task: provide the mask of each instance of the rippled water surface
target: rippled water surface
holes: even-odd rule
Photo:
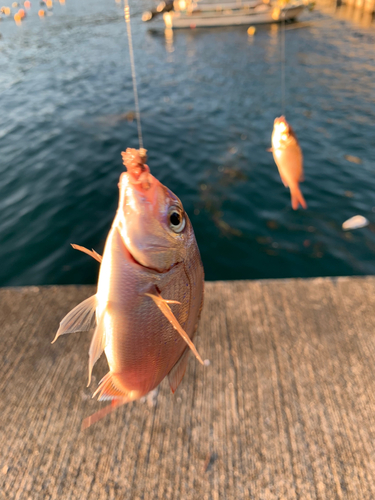
[[[286,115],[297,134],[304,152],[306,181],[302,186],[309,210],[291,210],[289,192],[282,185],[269,148],[274,117],[281,115],[280,35],[277,26],[260,28],[251,39],[244,28],[179,31],[168,42],[162,33],[151,33],[140,20],[140,12],[151,3],[133,0],[133,32],[144,138],[152,172],[180,197],[192,220],[208,279],[271,278],[375,273],[375,30],[335,16],[324,9],[304,16],[309,25],[286,31]],[[52,16],[39,20],[36,5],[20,28],[9,18],[0,24],[0,245],[0,285],[95,283],[99,267],[95,261],[69,247],[72,242],[102,251],[118,202],[117,182],[122,169],[121,152],[125,147],[138,147],[125,24],[120,7],[112,0],[67,0],[65,6],[55,4]],[[343,233],[341,222],[358,213],[370,219],[370,227]]]

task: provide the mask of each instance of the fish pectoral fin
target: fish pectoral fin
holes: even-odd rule
[[[187,366],[190,351],[188,347],[186,347],[183,353],[177,362],[173,367],[169,373],[168,378],[172,393],[174,393],[183,379]]]
[[[89,351],[89,355],[88,378],[88,383],[87,388],[91,382],[92,369],[96,362],[100,357],[104,350],[106,346],[105,329],[104,331],[103,319],[101,319],[98,324],[93,335],[90,346]]]
[[[170,300],[166,300],[162,298],[160,294],[156,295],[155,294],[145,293],[145,295],[150,297],[155,303],[159,308],[164,315],[181,336],[193,352],[198,360],[202,365],[204,364],[198,352],[193,343],[187,334],[183,329],[174,315],[168,304],[173,303],[181,304],[179,302]]]
[[[84,247],[79,245],[73,244],[70,245],[75,249],[87,254],[88,255],[92,257],[100,263],[102,262],[102,256],[100,255],[93,249],[91,251]]]
[[[84,419],[82,422],[81,431],[86,429],[97,422],[103,418],[107,415],[111,413],[117,408],[122,405],[130,401],[126,397],[119,399],[113,399],[110,404],[101,409],[92,415]]]
[[[58,337],[64,334],[89,331],[90,329],[94,328],[96,323],[95,314],[97,303],[97,298],[95,294],[79,304],[65,316],[61,322],[55,337],[52,343],[56,341]]]

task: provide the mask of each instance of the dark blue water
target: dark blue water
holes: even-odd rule
[[[305,16],[311,26],[286,31],[286,115],[298,135],[304,153],[306,182],[301,186],[310,208],[293,212],[288,191],[283,187],[268,149],[274,118],[281,114],[279,29],[259,28],[251,40],[243,28],[184,31],[176,32],[172,41],[166,41],[164,34],[150,33],[138,14],[151,3],[133,0],[133,33],[145,145],[152,172],[181,198],[193,222],[208,279],[271,278],[375,273],[375,27],[362,27],[318,10]],[[0,285],[95,283],[99,267],[94,260],[70,248],[71,241],[101,251],[118,203],[117,181],[122,170],[121,151],[128,147],[138,147],[127,41],[122,9],[112,0],[67,0],[65,7],[55,2],[53,15],[39,20],[36,3],[21,28],[10,19],[1,21],[0,64]],[[341,223],[355,214],[362,214],[372,222],[366,229],[343,233]]]

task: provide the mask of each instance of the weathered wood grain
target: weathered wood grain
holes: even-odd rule
[[[151,399],[126,405],[84,432],[80,430],[81,420],[103,405],[90,398],[94,387],[107,370],[104,356],[95,369],[93,386],[86,389],[88,352],[91,334],[71,334],[50,345],[61,318],[76,304],[95,292],[94,287],[37,287],[0,290],[1,347],[0,386],[0,499],[87,499],[162,500],[277,499],[292,500],[375,499],[375,277],[355,278],[207,283],[205,305],[196,341],[197,349],[211,364],[202,368],[191,355],[186,376],[174,396],[163,381],[153,407]]]

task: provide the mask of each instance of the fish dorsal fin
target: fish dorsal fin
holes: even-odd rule
[[[97,303],[97,298],[95,294],[79,304],[71,311],[67,314],[61,322],[60,326],[52,343],[56,341],[58,337],[64,334],[89,331],[90,329],[94,328],[96,323],[95,314]]]
[[[187,366],[190,351],[189,347],[187,347],[177,362],[173,367],[169,373],[168,378],[172,393],[174,393],[183,379]]]
[[[92,369],[96,362],[100,357],[104,350],[106,346],[106,340],[104,326],[104,313],[100,319],[93,335],[89,351],[89,356],[88,379],[88,383],[87,388],[91,382]]]

